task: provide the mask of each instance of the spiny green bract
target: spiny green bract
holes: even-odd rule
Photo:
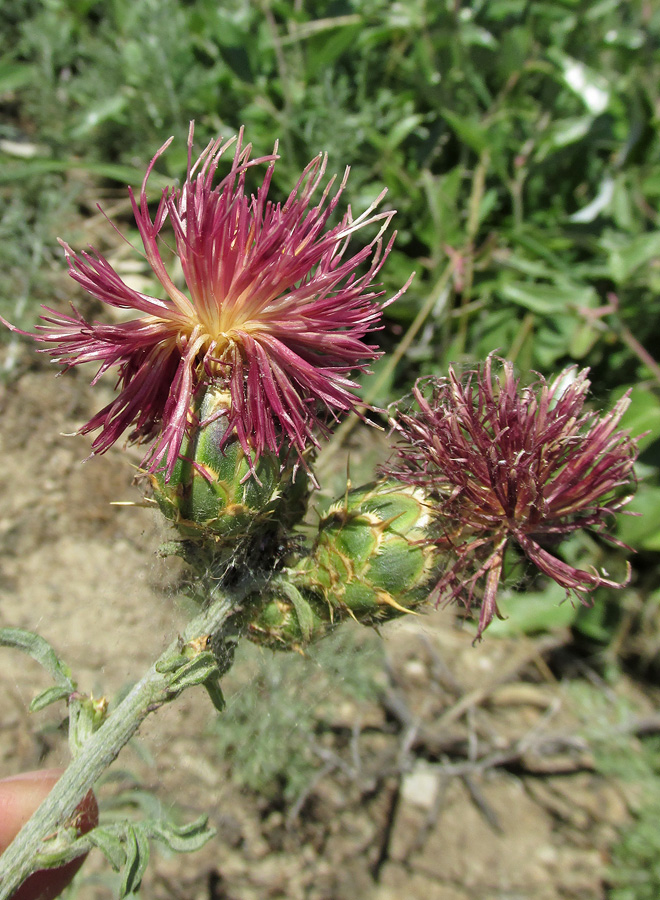
[[[383,481],[350,491],[343,500],[333,505],[320,523],[318,536],[312,555],[301,563],[306,578],[322,594],[332,612],[349,614],[365,624],[372,624],[413,610],[427,600],[429,583],[435,562],[436,551],[428,542],[425,531],[431,517],[421,491],[392,482]]]
[[[170,479],[166,482],[160,474],[152,477],[155,498],[164,515],[172,520],[183,537],[194,539],[210,538],[216,546],[226,542],[234,543],[266,529],[275,518],[281,527],[290,526],[304,514],[308,480],[303,469],[284,466],[276,456],[263,454],[256,463],[252,462],[234,438],[222,446],[226,426],[224,416],[214,418],[228,398],[214,391],[207,391],[199,407],[200,421],[209,423],[194,430],[184,443]]]
[[[373,625],[412,611],[426,602],[436,561],[437,552],[424,533],[430,517],[421,491],[391,482],[379,482],[348,492],[343,500],[334,504],[320,521],[318,533],[312,551],[286,570],[271,586],[269,596],[265,603],[255,604],[246,617],[248,637],[255,642],[276,649],[301,649],[322,637],[343,620],[352,618],[366,625]]]
[[[276,586],[266,603],[257,604],[246,612],[246,634],[250,641],[274,650],[300,650],[327,635],[340,621],[333,622],[326,603],[321,597],[309,592],[301,593],[289,583],[284,591],[284,582],[280,587]]]

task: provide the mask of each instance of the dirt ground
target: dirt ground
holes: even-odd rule
[[[144,725],[135,748],[127,748],[116,764],[114,780],[98,791],[102,803],[137,777],[141,788],[189,821],[206,812],[218,835],[196,854],[166,858],[155,851],[139,896],[152,900],[400,900],[549,900],[606,898],[604,871],[618,829],[628,821],[631,799],[626,786],[598,775],[570,682],[558,675],[557,658],[570,650],[568,633],[514,641],[488,639],[477,649],[450,611],[440,611],[385,627],[378,696],[333,704],[331,695],[315,710],[309,740],[320,762],[306,787],[292,801],[276,790],[262,795],[237,783],[230,758],[221,756],[213,727],[214,712],[203,689],[192,689]],[[179,563],[155,557],[165,532],[151,509],[111,506],[111,501],[140,500],[131,483],[139,453],[117,450],[81,465],[88,442],[68,436],[98,407],[108,386],[90,392],[84,375],[73,373],[55,380],[52,368],[26,372],[0,394],[0,624],[37,630],[67,660],[82,690],[111,697],[136,679],[183,625],[184,612],[175,595]],[[0,650],[0,777],[38,766],[67,765],[66,740],[59,725],[62,705],[31,716],[26,710],[33,695],[49,683],[38,665],[14,651]],[[82,873],[79,898],[112,898],[106,861],[92,854]],[[250,691],[255,672],[269,652],[252,648],[227,678],[228,716],[232,716],[232,690]],[[637,715],[652,711],[651,698],[622,680]],[[283,679],[279,691],[296,691]]]

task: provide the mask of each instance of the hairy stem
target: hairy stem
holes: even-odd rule
[[[85,743],[46,799],[0,858],[0,900],[8,900],[35,868],[35,861],[45,840],[51,837],[72,816],[78,805],[136,732],[146,716],[177,696],[182,689],[176,682],[180,670],[171,664],[180,654],[182,644],[219,631],[235,610],[237,605],[254,585],[250,584],[230,595],[217,592],[209,605],[189,623],[182,636],[176,638],[98,729]]]

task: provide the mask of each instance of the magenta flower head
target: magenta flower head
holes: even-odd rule
[[[412,391],[419,410],[398,411],[393,425],[400,439],[393,458],[385,468],[386,475],[424,489],[435,514],[434,543],[448,555],[448,568],[433,591],[438,600],[461,600],[469,610],[480,595],[479,637],[497,613],[497,594],[507,547],[513,542],[538,569],[580,599],[600,585],[623,587],[596,571],[586,571],[567,564],[548,549],[557,539],[585,526],[601,531],[611,517],[631,498],[630,488],[637,451],[635,441],[617,427],[629,401],[625,396],[603,418],[583,409],[589,385],[587,370],[566,369],[551,385],[541,378],[537,383],[522,389],[510,363],[502,360],[500,376],[494,375],[492,356],[482,366],[459,377],[450,366],[448,378],[421,380]]]
[[[378,326],[383,306],[373,282],[390,250],[393,238],[384,248],[381,238],[394,212],[374,212],[383,195],[355,220],[349,208],[337,224],[329,225],[345,186],[348,170],[333,194],[334,177],[326,184],[314,206],[311,201],[325,175],[326,156],[312,160],[283,204],[267,200],[277,154],[250,160],[251,145],[243,146],[242,130],[236,141],[213,140],[193,163],[193,126],[188,139],[188,171],[182,187],[164,189],[153,218],[147,201],[147,183],[154,166],[171,141],[165,142],[149,164],[138,199],[130,195],[146,258],[162,288],[161,296],[149,296],[128,286],[104,257],[94,251],[77,254],[64,243],[71,276],[90,294],[107,305],[136,311],[136,318],[117,324],[105,324],[47,309],[34,339],[55,345],[47,351],[66,369],[89,361],[101,364],[96,378],[109,369],[118,369],[118,396],[81,428],[81,434],[101,429],[91,445],[93,453],[103,453],[128,430],[130,439],[152,443],[142,465],[171,476],[185,433],[196,426],[193,399],[209,386],[226,399],[215,414],[225,418],[222,444],[235,437],[253,464],[266,451],[277,453],[290,446],[298,457],[328,431],[328,423],[357,404],[349,374],[363,369],[380,353],[363,338]],[[376,222],[378,232],[368,245],[350,255],[348,246],[353,233]],[[266,163],[264,181],[253,196],[245,194],[247,169]],[[217,185],[213,184],[219,162],[233,144],[229,173]],[[165,263],[171,245],[183,271],[180,283]],[[162,235],[166,225],[172,237]]]

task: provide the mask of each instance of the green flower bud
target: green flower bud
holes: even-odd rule
[[[256,595],[244,606],[239,627],[251,641],[275,650],[301,650],[323,637],[349,617],[367,625],[373,625],[415,610],[427,600],[437,558],[436,547],[428,541],[425,532],[430,516],[421,491],[393,482],[379,482],[349,492],[341,502],[335,503],[321,521],[313,549],[271,581],[265,594]]]
[[[332,618],[349,615],[365,624],[374,624],[414,610],[426,601],[437,556],[436,548],[428,541],[425,530],[431,518],[421,491],[392,482],[383,481],[350,491],[342,501],[334,504],[320,523],[318,536],[312,554],[301,561],[290,573],[296,584],[320,594],[327,603]]]
[[[229,394],[208,388],[194,413],[202,424],[190,430],[169,480],[159,474],[151,477],[155,499],[164,515],[174,523],[181,536],[192,539],[211,539],[216,548],[230,544],[234,546],[242,540],[278,527],[288,527],[304,516],[307,494],[307,478],[303,468],[287,466],[273,454],[263,454],[255,464],[251,461],[236,438],[232,437],[223,445],[226,429],[226,418],[222,413],[230,401]]]
[[[74,692],[69,699],[69,746],[72,756],[75,758],[84,745],[94,732],[103,724],[108,712],[108,702],[105,697],[95,698],[91,695],[87,696]]]
[[[304,595],[290,582],[284,580],[277,581],[273,584],[269,598],[265,603],[260,599],[255,602],[254,606],[248,606],[244,613],[246,637],[253,642],[274,650],[294,650],[301,651],[311,643],[325,636],[332,630],[336,623],[331,620],[327,604],[318,596],[308,593]]]

